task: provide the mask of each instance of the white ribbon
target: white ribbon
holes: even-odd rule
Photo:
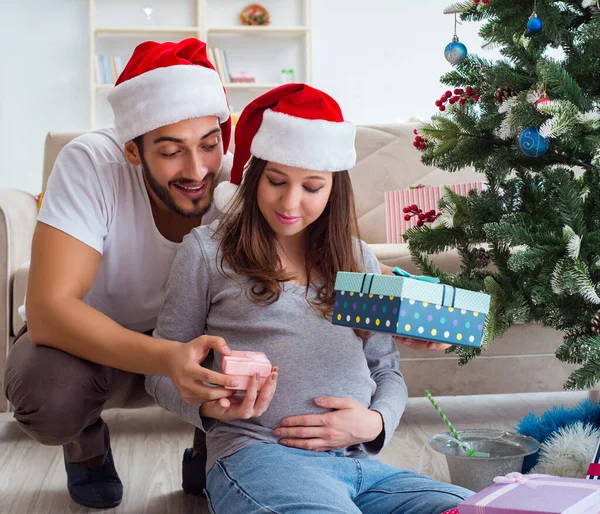
[[[590,489],[600,492],[600,484],[564,482],[559,480],[544,480],[544,478],[557,478],[549,475],[537,474],[524,475],[518,472],[510,473],[505,476],[498,476],[493,479],[494,483],[505,484],[505,487],[496,490],[480,500],[475,505],[475,514],[485,514],[484,507],[492,503],[493,501],[519,486],[523,485],[529,488],[535,488],[544,485],[556,487],[566,487]]]

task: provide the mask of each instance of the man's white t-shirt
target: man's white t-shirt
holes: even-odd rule
[[[140,166],[133,166],[126,159],[122,146],[116,140],[113,128],[90,132],[75,139],[60,152],[48,181],[38,220],[70,235],[102,254],[98,275],[84,301],[126,328],[138,331],[153,330],[166,292],[167,279],[179,244],[169,241],[160,234],[154,222],[151,206]],[[219,215],[214,203],[203,217],[202,224],[210,224]],[[224,158],[224,167],[230,163]]]

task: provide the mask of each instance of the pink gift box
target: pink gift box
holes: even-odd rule
[[[415,204],[425,212],[432,210],[439,212],[438,203],[444,193],[444,186],[426,186],[412,189],[408,189],[385,192],[386,238],[388,244],[405,243],[402,236],[408,229],[417,225],[418,217],[414,215],[408,222],[404,218],[405,214],[403,208]],[[485,187],[485,182],[466,182],[446,186],[456,193],[462,196],[467,196],[472,189],[481,192]]]
[[[519,473],[511,473],[503,477],[498,477],[494,479],[495,484],[483,490],[458,504],[460,514],[600,514],[600,481],[581,479],[565,478],[539,474],[523,475]]]
[[[235,387],[230,387],[226,386],[227,389],[244,390],[248,388],[252,376],[258,373],[260,374],[259,389],[263,386],[264,382],[271,372],[272,368],[271,364],[264,352],[236,351],[232,351],[230,355],[221,357],[221,369],[224,374],[237,378],[239,382],[239,386]]]

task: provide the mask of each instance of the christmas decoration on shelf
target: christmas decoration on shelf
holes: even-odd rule
[[[527,25],[527,29],[529,33],[536,33],[541,31],[543,27],[543,21],[538,17],[537,10],[537,0],[534,0],[534,8],[533,12],[528,21]]]
[[[436,100],[435,104],[439,109],[442,112],[446,110],[446,103],[453,105],[457,103],[460,105],[464,105],[471,100],[474,104],[478,102],[480,98],[480,92],[469,86],[464,89],[462,88],[458,88],[454,89],[454,93],[449,90],[442,95],[439,100]]]
[[[467,59],[468,53],[466,46],[461,42],[459,40],[457,33],[457,26],[458,22],[456,12],[455,16],[454,35],[451,42],[447,45],[444,51],[444,55],[447,61],[453,65],[457,65],[462,63]]]
[[[522,152],[529,157],[538,157],[543,155],[548,151],[550,144],[549,139],[542,136],[538,128],[534,127],[527,127],[521,134],[519,140],[519,145]]]
[[[449,90],[436,100],[437,113],[419,127],[416,144],[424,164],[451,172],[470,169],[480,172],[488,187],[462,196],[448,192],[434,205],[423,207],[444,213],[432,223],[407,229],[404,234],[413,261],[421,267],[422,274],[436,276],[451,286],[485,292],[493,298],[482,350],[516,324],[534,323],[562,332],[562,341],[553,351],[559,360],[576,366],[564,384],[567,389],[595,387],[600,381],[600,108],[599,0],[578,2],[549,2],[534,3],[530,29],[544,29],[524,34],[524,11],[513,2],[496,0],[486,5],[468,0],[457,0],[444,11],[460,16],[459,20],[478,22],[484,46],[498,47],[501,57],[494,61],[472,54],[440,79]],[[430,256],[443,251],[455,251],[461,260],[460,272],[452,273],[436,267]],[[454,348],[461,366],[480,355],[480,350]],[[564,51],[564,58],[547,51],[558,42]],[[398,224],[408,214],[400,210]]]
[[[404,216],[404,220],[409,221],[412,217],[416,216],[418,217],[417,226],[422,227],[426,223],[432,223],[441,216],[441,212],[436,212],[435,210],[431,210],[427,212],[423,212],[415,203],[413,205],[403,208]]]
[[[269,13],[266,8],[260,5],[255,3],[247,6],[242,10],[239,16],[240,21],[242,25],[257,26],[264,26],[270,24],[270,17]]]

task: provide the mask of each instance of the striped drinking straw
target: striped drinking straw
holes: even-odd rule
[[[466,451],[469,456],[474,456],[475,454],[474,450],[467,445],[461,437],[455,428],[450,422],[435,400],[432,396],[429,390],[424,390],[425,394],[429,400],[438,412],[440,416],[444,422],[450,430],[454,437],[460,442],[462,447]]]

